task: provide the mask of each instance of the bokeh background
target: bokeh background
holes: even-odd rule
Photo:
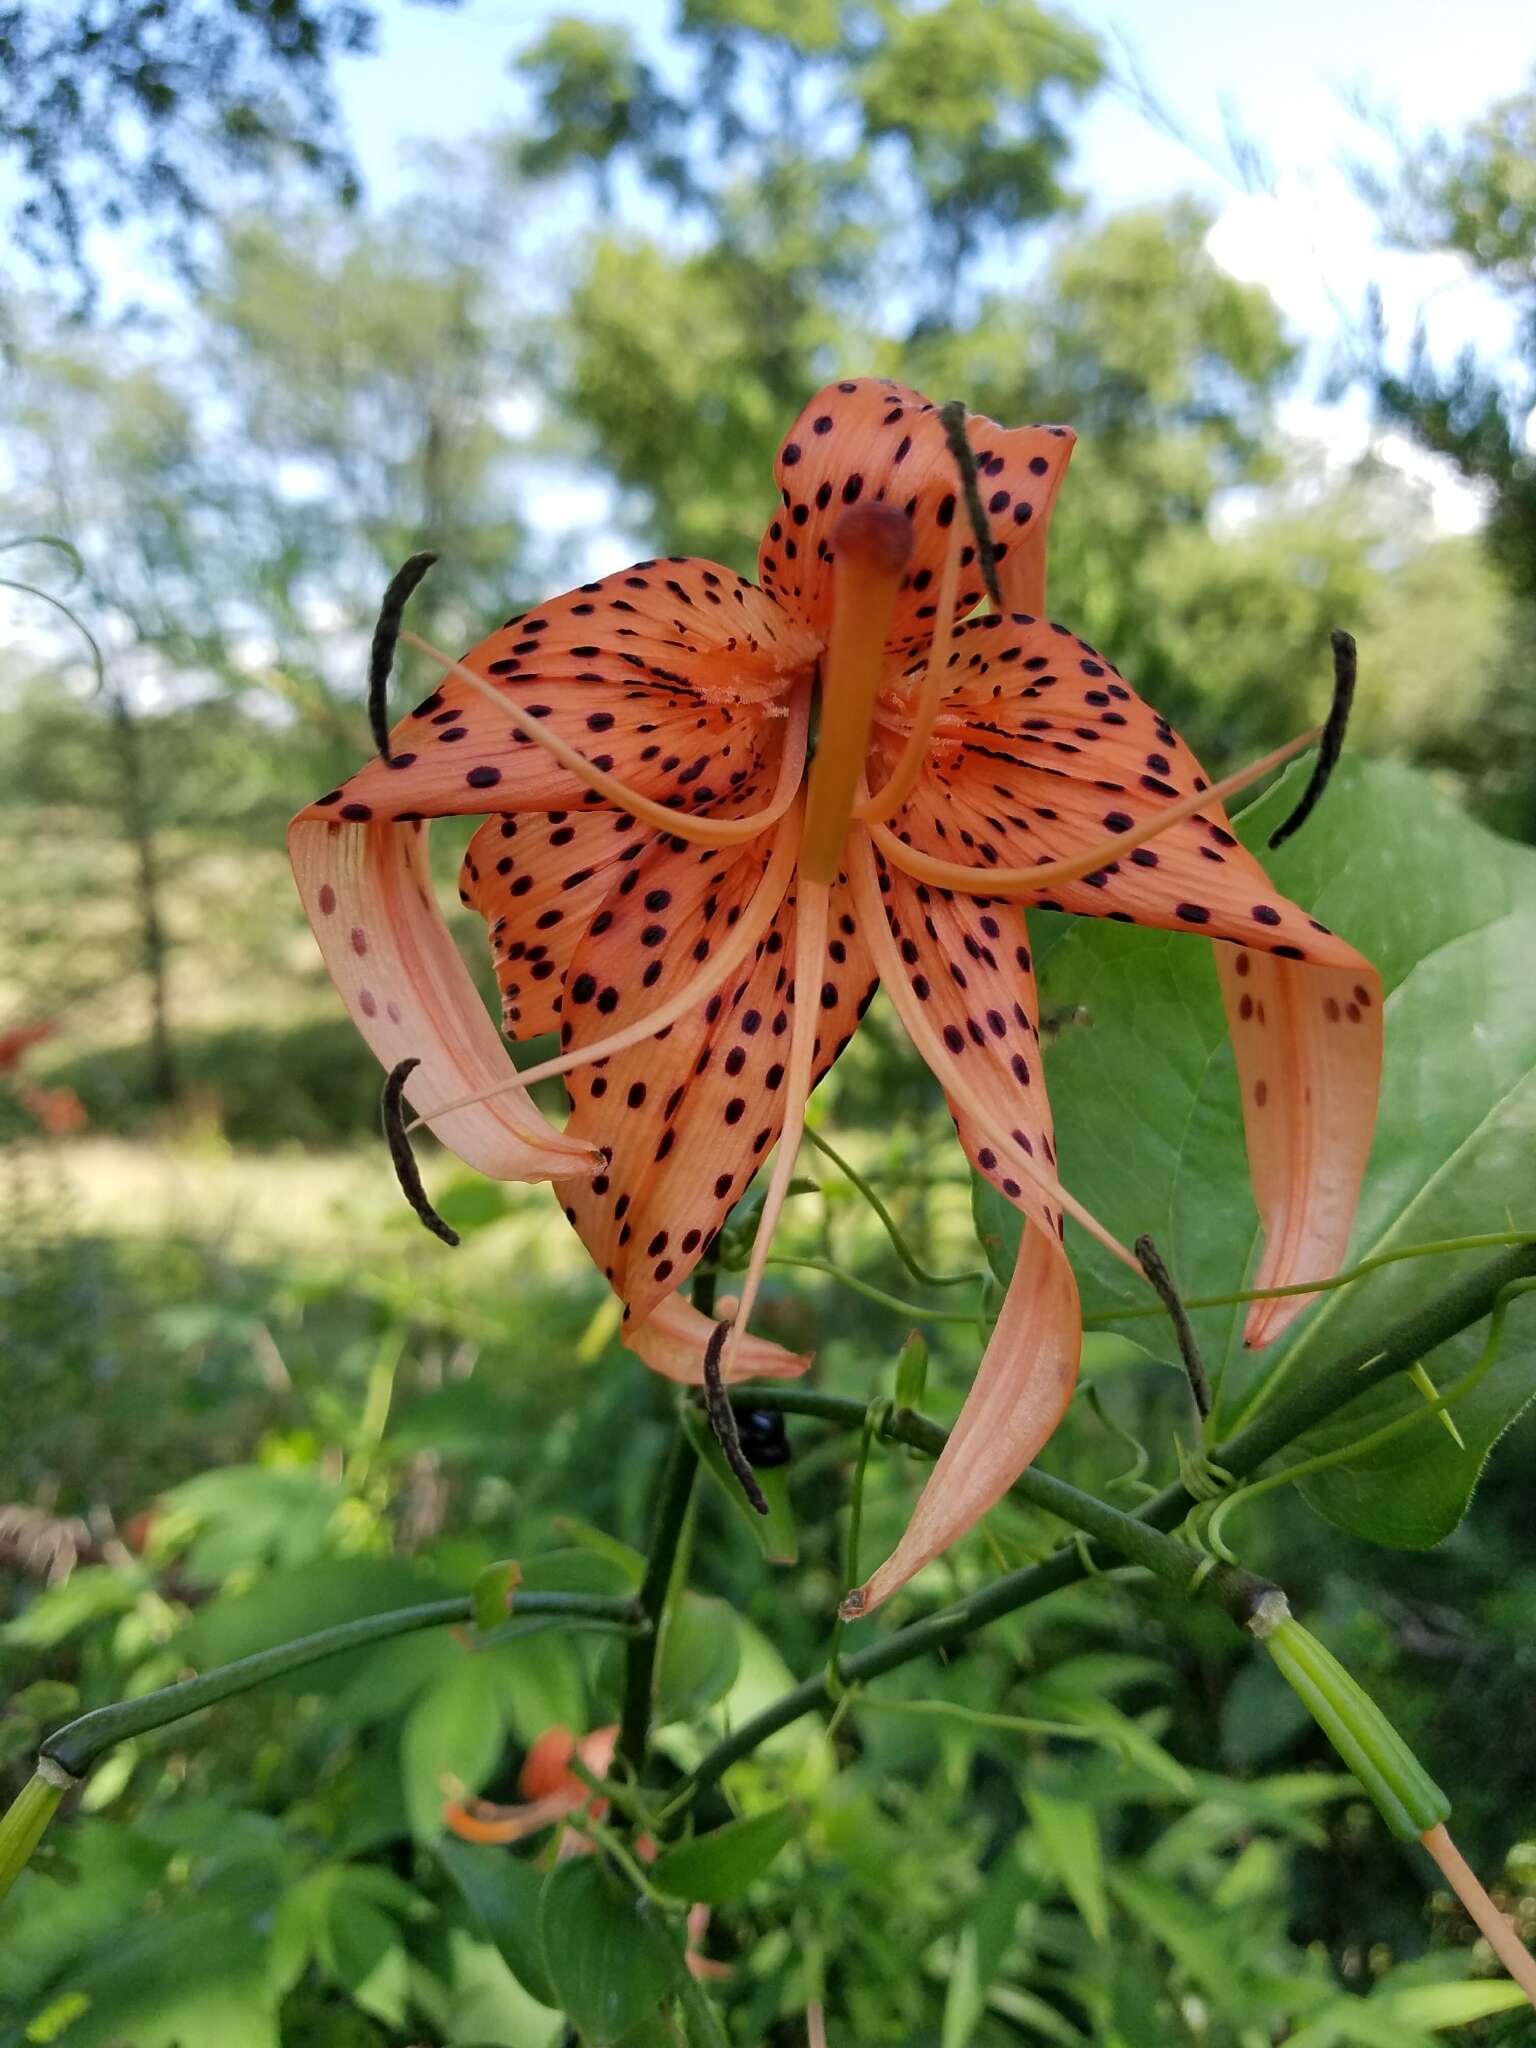
[[[701,553],[751,572],[782,426],[829,377],[888,373],[1001,418],[1070,420],[1082,437],[1053,527],[1051,606],[1114,659],[1219,773],[1289,736],[1325,702],[1330,627],[1360,640],[1359,752],[1408,765],[1503,836],[1536,840],[1536,39],[1519,5],[1031,6],[1024,0],[647,0],[583,7],[33,0],[0,16],[0,629],[0,1639],[6,1759],[68,1710],[256,1640],[230,1605],[266,1579],[286,1634],[589,1523],[640,1542],[666,1405],[615,1344],[612,1311],[544,1194],[476,1185],[425,1148],[427,1180],[467,1241],[451,1260],[402,1212],[377,1136],[377,1073],[331,997],[287,881],[285,820],[365,754],[362,671],[380,591],[407,552],[441,553],[416,609],[428,637],[460,645],[539,597],[654,551]],[[1114,1892],[1124,1980],[1094,2009],[1067,1935],[1042,1977],[1005,1973],[1011,1912],[1107,1917],[1111,1898],[1068,1833],[1015,1900],[995,1875],[1007,1760],[969,1737],[891,1751],[841,1802],[797,1905],[731,1937],[755,2001],[737,2037],[773,2039],[819,1987],[857,2041],[1300,2041],[1307,2013],[1223,2006],[1219,1964],[1355,1987],[1470,1942],[1357,1806],[1295,1791],[1323,1754],[1192,1610],[1153,1611],[1107,1588],[1058,1601],[1045,1628],[1080,1702],[1128,1698],[1186,1833],[1186,1921]],[[412,1862],[412,1825],[432,1796],[402,1732],[432,1693],[419,1659],[365,1703],[360,1686],[240,1709],[103,1773],[68,1870],[0,1963],[0,2040],[26,2039],[153,2043],[541,2042],[557,2037],[505,1988]],[[1515,1433],[1462,1530],[1430,1558],[1368,1549],[1283,1503],[1260,1539],[1460,1782],[1468,1839],[1515,1890],[1536,1875],[1529,1716],[1533,1450]],[[936,1096],[879,1007],[815,1117],[888,1194],[931,1263],[975,1263],[967,1185]],[[803,1570],[771,1581],[721,1501],[705,1511],[705,1577],[798,1674],[823,1650],[847,1470],[814,1448],[805,1458]],[[820,1350],[831,1383],[876,1391],[907,1323],[812,1268],[775,1271],[765,1320]],[[808,1155],[823,1198],[794,1204],[782,1249],[912,1291],[845,1180]],[[496,1742],[590,1715],[601,1684],[550,1649],[536,1699],[512,1687]],[[309,1882],[316,1923],[237,1998],[255,1912]],[[1148,1852],[1155,1793],[1088,1787],[1112,1858]],[[1160,1382],[1124,1401],[1119,1419],[1166,1448],[1173,1411]],[[1076,1417],[1066,1461],[1104,1479],[1130,1454]],[[968,1927],[1003,1989],[968,2006],[952,1989]],[[976,1348],[963,1321],[929,1330],[955,1388]]]

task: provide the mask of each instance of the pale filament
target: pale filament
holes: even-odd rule
[[[855,818],[871,827],[889,818],[913,790],[926,764],[930,741],[944,699],[958,590],[962,529],[957,519],[952,525],[950,542],[942,570],[936,608],[936,623],[908,737],[894,771],[876,794],[865,799],[855,808]]]
[[[1140,1263],[1086,1208],[1005,1133],[998,1130],[996,1112],[971,1085],[954,1056],[948,1054],[911,990],[895,939],[890,932],[869,838],[855,834],[852,849],[852,876],[865,939],[872,952],[884,986],[914,1047],[937,1076],[951,1101],[987,1139],[988,1144],[1011,1161],[1015,1172],[1082,1225],[1094,1238],[1141,1279],[1146,1279]]]
[[[1177,825],[1236,794],[1315,743],[1322,728],[1313,728],[1217,783],[1181,798],[1127,831],[1109,837],[1084,852],[1024,868],[982,867],[945,861],[907,845],[885,826],[874,822],[868,829],[887,859],[907,875],[933,886],[991,899],[1027,901],[1042,890],[1081,879],[1104,868]]]
[[[517,1073],[493,1089],[436,1106],[414,1118],[406,1128],[411,1133],[430,1120],[613,1056],[654,1036],[703,1003],[741,966],[755,946],[764,938],[781,908],[798,858],[804,801],[796,790],[790,811],[775,831],[770,861],[736,924],[706,962],[676,992],[654,1010],[604,1038],[560,1054]]]
[[[714,846],[736,845],[750,840],[777,823],[792,803],[804,774],[810,706],[810,683],[791,692],[778,780],[772,801],[762,810],[738,819],[713,819],[674,809],[643,796],[592,762],[526,710],[464,664],[449,657],[408,629],[399,636],[481,695],[522,735],[538,744],[587,787],[637,818],[690,843]]]
[[[795,1001],[785,1087],[785,1117],[739,1300],[721,1360],[722,1377],[729,1381],[735,1355],[744,1335],[765,1274],[774,1232],[787,1197],[804,1128],[807,1101],[813,1085],[816,1026],[821,1015],[820,994],[829,923],[830,887],[809,880],[801,873],[797,895],[793,963]]]

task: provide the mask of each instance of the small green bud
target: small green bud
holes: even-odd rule
[[[897,1407],[920,1411],[925,1388],[929,1352],[926,1340],[920,1332],[912,1331],[901,1347],[896,1364],[895,1397]]]
[[[1281,1620],[1263,1609],[1250,1624],[1282,1674],[1381,1812],[1390,1829],[1401,1839],[1415,1841],[1447,1819],[1451,1805],[1371,1697],[1317,1639],[1288,1613]]]

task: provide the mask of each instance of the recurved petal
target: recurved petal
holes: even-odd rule
[[[1357,955],[1352,966],[1313,966],[1253,951],[1216,946],[1217,966],[1236,1055],[1251,1176],[1266,1240],[1254,1285],[1265,1289],[1332,1275],[1345,1260],[1376,1117],[1383,1047],[1382,985],[1375,971]],[[1317,1297],[1308,1295],[1255,1302],[1248,1313],[1244,1341],[1253,1348],[1271,1343]]]
[[[789,977],[795,908],[789,900],[748,962],[670,1029],[569,1078],[574,1107],[568,1130],[602,1147],[604,1169],[566,1196],[570,1216],[636,1325],[644,1322],[693,1269],[775,1143],[783,1122],[783,1092],[794,999]],[[759,884],[768,852],[764,841],[735,857],[661,838],[626,871],[570,965],[564,1026],[573,1051],[654,1008],[709,960]],[[811,995],[820,1007],[815,1073],[818,1080],[841,1052],[873,992],[874,976],[846,889],[835,890],[823,981]]]
[[[463,664],[594,763],[643,795],[688,810],[705,810],[746,781],[758,749],[783,726],[777,701],[809,670],[816,648],[805,632],[754,585],[709,563],[680,559],[647,562],[558,597],[510,622],[470,651]],[[392,730],[390,762],[375,759],[303,814],[355,821],[504,810],[601,807],[577,776],[505,720],[484,694],[448,672],[434,691]]]
[[[495,1178],[532,1181],[591,1174],[598,1162],[594,1149],[579,1137],[554,1130],[517,1087],[475,1105],[433,1118],[431,1107],[515,1081],[515,1070],[440,914],[426,856],[427,827],[328,822],[301,817],[289,829],[289,850],[298,890],[334,984],[359,1031],[387,1069],[410,1057],[421,1062],[406,1084],[406,1095],[444,1144],[477,1170]]]
[[[963,1145],[973,1165],[1023,1213],[1058,1235],[1061,1213],[1024,1174],[1011,1146],[1054,1177],[1057,1162],[1040,1054],[1037,996],[1024,916],[1019,906],[936,891],[878,862],[892,958],[883,974],[888,994],[945,1091]],[[950,1087],[957,1079],[987,1106],[986,1124],[958,1105]]]
[[[927,771],[891,825],[913,845],[941,859],[987,867],[1021,868],[1113,845],[1114,839],[1209,784],[1196,759],[1169,724],[1130,689],[1113,665],[1067,628],[1030,617],[961,627],[950,666],[954,679],[936,730]],[[1160,835],[1078,881],[1041,889],[1039,907],[1222,938],[1286,958],[1353,967],[1359,955],[1273,888],[1259,863],[1239,844],[1219,803]],[[894,760],[900,728],[887,726],[886,754]]]
[[[973,1527],[1014,1483],[1055,1430],[1071,1398],[1078,1370],[1082,1330],[1076,1283],[1062,1247],[1053,1234],[1029,1224],[1021,1242],[1019,1258],[997,1322],[953,1432],[923,1490],[898,1547],[849,1601],[847,1612],[869,1613]]]
[[[702,1385],[704,1352],[716,1324],[685,1300],[682,1295],[674,1291],[656,1305],[643,1323],[629,1327],[623,1341],[651,1369],[677,1383]],[[726,1375],[731,1381],[768,1377],[794,1377],[804,1372],[811,1363],[812,1353],[797,1354],[749,1331],[740,1339]]]
[[[936,591],[953,521],[967,519],[938,409],[920,394],[892,380],[860,378],[829,385],[809,402],[782,443],[774,465],[782,504],[760,546],[759,575],[763,588],[820,637],[829,630],[832,598],[831,532],[839,516],[851,504],[878,500],[899,507],[914,523],[914,547],[889,636],[892,646],[924,646],[934,628]],[[1045,552],[1050,513],[1076,437],[1064,426],[1004,428],[982,415],[969,415],[967,426],[1006,603],[1013,609],[1039,609],[1044,603]],[[970,536],[961,553],[962,575],[957,617],[969,613],[985,594]]]

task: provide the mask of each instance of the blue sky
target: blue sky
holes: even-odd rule
[[[1355,110],[1361,99],[1410,133],[1459,125],[1520,82],[1536,58],[1536,25],[1527,0],[1475,0],[1450,8],[1440,0],[1288,0],[1285,5],[1205,0],[1117,0],[1068,9],[1131,59],[1194,146],[1172,140],[1123,97],[1102,93],[1078,125],[1075,178],[1104,211],[1188,190],[1205,197],[1218,216],[1209,247],[1225,269],[1271,289],[1297,334],[1315,342],[1309,384],[1288,403],[1286,424],[1346,460],[1358,452],[1370,430],[1360,398],[1324,408],[1315,395],[1330,339],[1342,315],[1357,314],[1367,279],[1381,287],[1392,329],[1405,335],[1422,314],[1438,354],[1475,339],[1484,352],[1500,350],[1511,331],[1506,309],[1463,277],[1455,261],[1383,250],[1347,176],[1350,159],[1382,155],[1382,140]],[[381,196],[400,185],[402,157],[415,138],[471,135],[515,115],[521,102],[506,60],[558,12],[626,23],[651,47],[661,48],[673,9],[669,0],[580,0],[564,7],[516,0],[468,0],[454,11],[384,0],[382,55],[343,66],[341,90],[348,123],[370,183]],[[1400,445],[1395,452],[1434,487],[1437,516],[1449,528],[1475,523],[1477,504],[1442,472]],[[1270,170],[1268,191],[1245,192],[1223,140],[1230,122],[1261,148]]]

